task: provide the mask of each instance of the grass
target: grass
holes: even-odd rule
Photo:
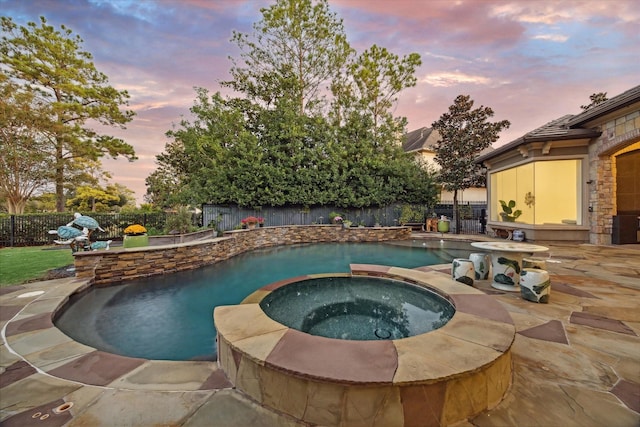
[[[0,249],[0,287],[10,286],[45,278],[46,274],[48,270],[73,264],[73,257],[71,251],[68,247],[53,250],[49,247],[30,247],[8,248]]]

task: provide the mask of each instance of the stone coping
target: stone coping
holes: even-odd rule
[[[315,226],[300,226],[268,227],[230,232],[226,236],[208,240],[136,248],[76,253],[76,266],[82,262],[86,269],[80,277],[59,279],[46,282],[47,286],[43,291],[31,293],[20,287],[2,295],[7,301],[0,311],[0,319],[7,322],[0,332],[10,352],[19,355],[30,368],[54,377],[85,384],[121,389],[142,390],[177,391],[208,390],[231,387],[227,378],[214,361],[173,361],[140,359],[108,353],[77,342],[54,326],[53,321],[56,314],[68,301],[71,295],[81,292],[92,286],[112,283],[135,279],[135,273],[122,276],[122,272],[135,267],[142,257],[148,257],[149,265],[160,262],[175,262],[174,255],[213,263],[245,251],[289,241],[296,243],[295,239],[311,239],[318,236],[336,240],[343,238],[347,241],[376,241],[391,240],[393,236],[404,238],[410,237],[410,230],[402,227],[358,228],[342,230],[334,225]],[[158,275],[178,271],[157,267]],[[209,254],[218,251],[218,255]]]
[[[134,248],[114,248],[107,250],[74,253],[74,261],[77,277],[91,280],[95,284],[102,285],[195,269],[225,260],[242,253],[261,248],[304,243],[339,242],[377,242],[393,240],[405,240],[411,238],[411,229],[407,227],[370,227],[344,228],[334,225],[313,225],[309,226],[292,225],[288,226],[259,227],[252,229],[228,231],[221,237],[171,244],[158,245]]]
[[[401,397],[426,393],[435,403],[436,423],[444,425],[462,420],[496,405],[503,398],[511,382],[511,346],[515,338],[515,325],[509,314],[495,299],[479,290],[452,280],[449,275],[435,270],[445,266],[435,266],[430,271],[371,265],[352,264],[351,274],[395,279],[425,287],[448,298],[456,308],[453,318],[441,328],[424,334],[396,340],[372,341],[352,341],[313,336],[288,327],[268,318],[258,303],[273,290],[292,282],[310,278],[335,276],[331,274],[310,275],[278,282],[254,292],[239,305],[217,307],[213,313],[218,335],[218,351],[220,364],[233,384],[259,402],[309,423],[351,425],[366,422],[369,416],[384,420],[384,412],[402,414],[403,424],[417,421],[409,413],[415,410],[411,399]],[[390,397],[384,409],[376,407],[376,414],[350,415],[345,409],[360,397],[347,397],[364,388]],[[294,402],[309,402],[318,394],[330,394],[337,391],[344,396],[337,407],[320,407],[312,414],[298,408]],[[281,384],[299,384],[291,390],[275,391]]]
[[[122,356],[105,352],[77,342],[55,327],[52,320],[57,312],[68,300],[71,294],[82,291],[91,285],[87,280],[77,279],[58,279],[47,283],[46,291],[32,294],[21,289],[3,296],[7,304],[15,304],[16,310],[11,315],[2,331],[4,340],[9,351],[20,356],[26,363],[25,368],[43,373],[49,376],[78,383],[116,389],[139,390],[179,391],[209,390],[232,387],[215,361],[181,361],[151,360]],[[3,311],[15,305],[5,305]]]
[[[456,311],[451,320],[441,328],[427,333],[397,340],[367,341],[340,340],[310,335],[285,326],[269,318],[259,306],[260,301],[275,289],[302,280],[323,277],[333,277],[345,274],[317,274],[292,278],[269,285],[248,296],[240,305],[216,307],[214,314],[214,321],[219,334],[233,346],[260,363],[290,372],[323,380],[333,380],[351,383],[379,383],[432,382],[473,371],[493,362],[510,348],[515,336],[515,326],[507,311],[490,296],[472,287],[460,284],[450,279],[447,275],[435,271],[428,272],[392,267],[360,265],[353,264],[351,268],[353,276],[371,276],[388,278],[407,282],[428,288],[443,296],[454,304]],[[325,360],[345,352],[352,352],[358,358],[348,361],[356,366],[362,366],[369,373],[359,377],[359,370],[348,369],[348,375],[334,373],[323,364],[317,362],[318,357]],[[376,360],[370,360],[367,354],[383,352],[386,343],[396,348],[399,357],[386,373]],[[430,363],[411,367],[411,348],[432,352]],[[306,349],[299,368],[285,356],[299,350],[296,345]],[[437,349],[443,347],[455,346],[456,351],[444,354]],[[281,339],[286,334],[295,336],[293,344]],[[326,353],[317,357],[314,352]]]

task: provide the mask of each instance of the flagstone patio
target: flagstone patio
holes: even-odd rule
[[[520,295],[491,288],[488,281],[476,281],[476,287],[493,298],[508,311],[516,326],[516,335],[512,348],[513,372],[512,384],[504,400],[495,407],[460,425],[469,426],[640,426],[640,245],[618,246],[564,245],[541,243],[551,248],[547,268],[551,274],[552,291],[549,304],[538,304],[523,300]],[[140,426],[163,425],[190,426],[287,426],[304,425],[262,407],[234,388],[214,362],[173,362],[126,358],[98,351],[73,341],[53,326],[50,316],[72,289],[79,287],[78,279],[67,278],[0,289],[0,325],[3,339],[0,345],[0,425],[5,426]],[[427,267],[448,276],[449,265]],[[448,236],[448,238],[471,239],[471,236]],[[434,236],[415,234],[416,239]],[[426,425],[419,420],[408,425]]]

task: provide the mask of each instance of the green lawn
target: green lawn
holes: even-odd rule
[[[57,249],[48,246],[46,247],[30,247],[8,248],[0,249],[0,287],[20,284],[26,282],[44,278],[47,270],[73,264],[73,255],[68,247]]]

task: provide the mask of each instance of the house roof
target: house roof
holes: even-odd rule
[[[638,85],[610,99],[588,109],[581,113],[574,116],[567,124],[571,127],[579,126],[590,121],[598,118],[625,107],[632,104],[640,102],[640,85]]]
[[[575,116],[571,115],[565,115],[533,130],[518,138],[490,152],[480,156],[476,161],[479,162],[492,158],[522,145],[534,142],[540,142],[592,138],[600,136],[600,131],[595,129],[569,128],[567,123]]]
[[[434,132],[432,128],[423,127],[410,132],[405,135],[405,140],[402,145],[403,150],[406,152],[411,152],[428,149],[431,150],[433,145],[437,140],[437,132]]]
[[[439,131],[435,131],[431,128],[423,127],[410,132],[405,135],[405,141],[402,146],[405,152],[414,152],[422,150],[435,151],[434,146],[440,138]],[[488,147],[480,152],[481,155],[494,151],[493,147]]]
[[[491,152],[480,156],[476,161],[481,162],[487,160],[518,147],[533,142],[540,142],[592,138],[597,138],[601,133],[598,129],[580,127],[590,121],[603,116],[632,104],[640,102],[640,86],[637,86],[602,103],[592,107],[576,115],[565,115],[527,133],[521,137],[508,143],[496,149]]]

